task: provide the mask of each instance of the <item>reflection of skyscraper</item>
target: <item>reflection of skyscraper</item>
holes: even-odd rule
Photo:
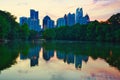
[[[33,66],[38,65],[38,58],[40,57],[33,56],[32,58],[31,56],[30,63],[31,61],[30,65]]]
[[[83,59],[86,63],[88,60],[88,56],[76,55],[75,56],[75,67],[77,68],[81,68],[82,66],[82,61]]]
[[[59,51],[58,50],[56,54],[58,59],[62,59],[63,61],[69,63],[67,64],[72,64],[70,63],[75,64],[75,68],[81,68],[82,66],[82,60],[86,62],[88,61],[88,56],[79,55],[75,55],[72,53],[64,53]]]
[[[88,60],[88,56],[84,56],[83,59],[83,61],[87,62]]]
[[[43,56],[44,60],[49,61],[51,57],[55,56],[54,55],[54,51],[52,50],[45,50],[43,47]]]
[[[29,58],[30,60],[30,66],[33,66],[38,65],[39,53],[39,52],[41,48],[40,46],[35,46],[37,47],[30,48],[28,54],[26,56],[22,54],[20,54],[20,59],[23,60]]]
[[[64,59],[66,55],[65,53],[61,53],[60,51],[57,51],[57,55],[56,53],[58,59]]]
[[[21,53],[20,55],[20,59],[23,60],[27,59],[27,56]]]
[[[74,65],[74,54],[73,53],[69,53],[68,55],[67,53],[67,62],[68,64],[73,63]]]
[[[56,54],[58,59],[60,59],[64,61],[65,63],[67,61],[67,57],[66,53],[63,53],[59,51],[57,51]]]
[[[40,48],[38,46],[34,48],[31,48],[29,51],[28,59],[29,58],[31,62],[31,66],[33,66],[38,65],[38,61]]]
[[[79,55],[76,55],[75,58],[75,68],[81,68],[82,66],[82,60],[83,56]]]

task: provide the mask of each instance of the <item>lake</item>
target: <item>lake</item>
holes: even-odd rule
[[[61,41],[49,41],[45,42],[36,41],[32,42],[15,42],[4,44],[0,44],[0,80],[120,80],[120,44],[114,43],[110,43],[90,42],[81,42]]]

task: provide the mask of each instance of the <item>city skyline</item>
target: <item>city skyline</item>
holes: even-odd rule
[[[78,8],[79,7],[84,9],[84,14],[88,13],[90,17],[91,21],[94,20],[104,21],[108,19],[110,16],[119,12],[120,12],[119,6],[120,4],[120,0],[84,0],[86,1],[80,0],[73,0],[75,1],[71,0],[47,0],[47,3],[46,0],[40,0],[42,1],[36,0],[35,1],[29,0],[23,1],[13,0],[9,2],[6,1],[8,0],[1,0],[0,3],[1,7],[0,9],[6,11],[10,12],[11,14],[16,16],[17,17],[17,21],[19,21],[19,17],[23,16],[27,16],[28,18],[29,14],[29,10],[32,9],[34,9],[39,11],[39,14],[40,24],[42,24],[42,19],[43,21],[44,16],[48,15],[55,21],[60,17],[64,16],[64,14],[68,14],[69,12],[74,13],[75,13],[76,8]]]

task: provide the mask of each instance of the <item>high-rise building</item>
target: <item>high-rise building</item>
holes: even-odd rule
[[[88,15],[84,16],[83,15],[83,9],[81,8],[77,8],[76,10],[75,23],[84,24],[88,24],[86,23],[90,22],[89,16]]]
[[[65,25],[67,26],[67,15],[65,13],[64,17],[65,21]]]
[[[46,29],[47,27],[47,23],[49,19],[50,21],[50,17],[48,15],[44,17],[43,20],[43,29]]]
[[[54,28],[54,21],[52,20],[48,20],[47,23],[47,27],[48,29],[53,28]]]
[[[20,17],[20,25],[22,25],[26,23],[27,25],[27,17]]]
[[[33,19],[38,19],[38,15],[39,17],[38,12],[39,11],[36,11],[32,9],[30,11],[30,18]]]
[[[75,23],[80,23],[81,24],[82,23],[83,13],[83,9],[81,8],[77,8],[76,11]]]
[[[66,24],[65,19],[63,18],[58,18],[57,21],[57,27],[65,26]]]
[[[51,19],[48,15],[44,17],[43,20],[43,27],[44,31],[45,29],[54,28],[54,21],[52,20]]]
[[[41,29],[41,25],[40,27],[39,22],[38,16],[39,18],[38,11],[36,11],[32,9],[30,11],[30,17],[26,18],[28,17],[20,17],[20,25],[23,25],[25,23],[28,25],[30,30],[38,31],[38,33]]]
[[[67,25],[69,26],[73,26],[75,23],[75,14],[73,14],[69,13],[67,17]]]
[[[90,19],[87,13],[84,18],[85,18],[85,23],[83,24],[86,24],[90,22]]]

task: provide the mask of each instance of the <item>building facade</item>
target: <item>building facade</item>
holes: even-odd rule
[[[48,29],[53,28],[54,28],[54,21],[52,20],[48,20],[47,23],[47,27]]]
[[[69,26],[73,26],[75,23],[75,14],[73,14],[69,13],[67,17],[67,25]]]
[[[83,9],[81,8],[77,8],[76,10],[75,23],[78,24],[76,23],[82,24],[86,24],[90,22],[89,16],[88,15],[84,16],[83,15]]]
[[[57,21],[57,27],[66,26],[66,23],[64,18],[58,18]]]
[[[27,23],[28,21],[27,22],[27,17],[20,17],[20,26],[22,26],[22,25]]]
[[[36,11],[32,9],[30,11],[30,17],[26,18],[28,17],[20,17],[20,25],[22,25],[26,23],[28,26],[30,30],[38,31],[38,33],[41,29],[41,26],[39,24],[39,20],[38,16],[39,18],[38,11]]]
[[[46,29],[54,28],[54,21],[52,20],[51,19],[48,15],[44,17],[43,20],[43,27],[44,31]]]

